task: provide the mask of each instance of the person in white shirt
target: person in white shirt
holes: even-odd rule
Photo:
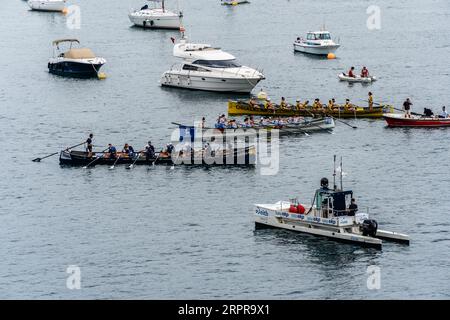
[[[449,116],[448,111],[447,113],[446,108],[444,105],[442,108],[442,112],[440,113],[439,118],[448,118]]]

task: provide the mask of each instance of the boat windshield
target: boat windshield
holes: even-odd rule
[[[307,40],[330,40],[331,38],[330,34],[328,33],[314,34],[316,33],[310,33],[308,34],[307,35]]]
[[[194,64],[201,65],[206,67],[217,68],[238,68],[242,66],[234,59],[231,60],[197,60],[192,63]]]

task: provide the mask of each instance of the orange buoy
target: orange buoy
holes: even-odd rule
[[[327,58],[330,59],[335,59],[336,57],[337,56],[333,53],[328,53]]]
[[[68,9],[65,7],[62,11],[62,12],[65,16],[68,12]]]

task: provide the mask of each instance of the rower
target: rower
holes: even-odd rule
[[[322,109],[322,105],[319,98],[316,98],[313,104],[313,109],[319,110]]]
[[[88,152],[88,157],[90,157],[92,156],[93,142],[93,135],[94,134],[90,133],[86,141],[86,152]]]
[[[408,98],[404,101],[403,105],[403,109],[405,113],[405,118],[411,118],[411,113],[410,111],[412,103],[411,102],[409,98]]]
[[[275,109],[272,103],[270,98],[268,98],[266,99],[267,105],[266,103],[267,109],[271,110],[275,110]]]
[[[364,78],[368,78],[369,76],[369,72],[368,70],[364,65],[361,71],[361,77]]]
[[[168,143],[166,149],[167,149],[167,153],[171,154],[173,152],[174,148],[173,144],[172,143]]]
[[[281,99],[280,106],[281,109],[287,109],[287,104],[285,98],[286,97],[282,97]]]
[[[113,146],[110,142],[108,145],[108,151],[107,151],[109,155],[108,156],[109,158],[114,159],[116,158],[117,151],[115,146]]]
[[[328,102],[327,108],[329,111],[333,111],[333,107],[334,105],[332,100],[330,99]]]
[[[206,120],[204,116],[202,119],[201,126],[202,129],[205,128],[205,124]]]
[[[353,65],[348,72],[348,76],[351,77],[355,78],[355,76],[353,72],[355,69],[355,68]]]
[[[302,107],[302,105],[299,98],[298,100],[297,98],[296,103],[296,110],[300,110]]]
[[[368,105],[371,112],[373,109],[373,96],[371,92],[369,92],[368,95]]]
[[[148,142],[144,149],[145,149],[146,161],[150,161],[149,160],[154,158],[155,156],[155,151],[154,147],[151,142],[152,141],[148,141]]]
[[[344,104],[344,109],[347,111],[354,111],[352,104],[350,103],[350,99],[346,99],[345,106]]]
[[[125,144],[122,150],[122,153],[128,156],[129,156],[129,147],[128,143],[125,143]]]
[[[261,87],[261,89],[259,93],[258,92],[257,98],[261,100],[267,100],[268,97],[266,91],[265,93]]]
[[[449,116],[448,111],[447,113],[446,108],[444,105],[442,108],[442,112],[440,113],[439,118],[448,118]]]

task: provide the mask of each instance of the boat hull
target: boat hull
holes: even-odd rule
[[[130,21],[136,26],[145,28],[156,29],[179,29],[181,25],[181,19],[179,15],[163,16],[157,16],[143,15],[135,13],[130,13],[129,16]]]
[[[221,3],[223,5],[236,6],[234,5],[245,4],[250,3],[250,1],[246,0],[222,0]]]
[[[162,76],[160,82],[162,86],[182,88],[194,90],[198,90],[220,92],[250,93],[254,88],[263,78],[259,77],[251,78],[244,77],[240,78],[220,77],[208,77],[204,75],[196,75],[180,72],[167,71]]]
[[[230,116],[249,115],[274,116],[302,116],[309,117],[313,114],[316,116],[332,116],[338,118],[382,118],[384,113],[389,112],[393,112],[393,107],[389,106],[373,107],[373,109],[359,107],[354,111],[346,110],[342,107],[338,109],[328,110],[315,110],[311,108],[305,109],[283,109],[275,106],[275,110],[268,109],[263,105],[251,105],[246,101],[238,101],[230,100],[228,103],[228,113]]]
[[[92,63],[94,64],[86,63],[82,63],[70,61],[62,61],[58,62],[49,62],[48,65],[49,73],[61,76],[79,78],[94,78],[98,77],[98,73],[100,69],[104,63]]]
[[[326,219],[329,223],[329,225],[324,225],[316,222],[324,219],[314,217],[310,217],[306,215],[296,214],[302,218],[294,221],[282,218],[290,215],[288,213],[284,214],[280,211],[271,210],[263,206],[256,206],[254,217],[255,221],[255,226],[258,228],[267,227],[284,229],[311,235],[325,237],[336,241],[350,243],[366,247],[372,247],[378,249],[382,249],[382,240],[374,237],[365,236],[355,233],[345,232],[346,228],[337,226],[338,225],[337,218]],[[352,227],[352,224],[346,227]]]
[[[256,155],[253,148],[245,148],[241,149],[236,149],[233,154],[215,157],[184,156],[179,154],[176,156],[170,156],[169,154],[159,155],[155,155],[155,157],[147,159],[143,154],[139,155],[137,160],[133,157],[119,153],[117,158],[110,158],[108,154],[104,153],[94,153],[93,156],[89,157],[87,152],[65,150],[61,151],[59,161],[61,165],[76,166],[86,166],[90,163],[90,166],[101,165],[113,165],[114,163],[117,165],[128,165],[132,164],[139,165],[166,164],[173,165],[203,165],[238,166],[242,165],[247,166],[256,164]]]
[[[383,116],[389,127],[426,127],[430,128],[437,127],[450,127],[450,118],[441,118],[421,117],[413,116],[410,118],[405,118],[405,116],[400,114],[386,114]]]
[[[63,0],[59,1],[33,0],[29,0],[27,3],[32,10],[39,11],[61,12],[64,10],[65,6],[65,1]]]
[[[329,54],[329,53],[333,53],[337,52],[335,51],[341,46],[337,44],[333,45],[307,45],[302,43],[298,43],[294,42],[293,47],[294,45],[294,51],[299,52],[316,55],[320,55],[325,56]]]
[[[376,81],[376,77],[372,76],[368,77],[362,77],[358,76],[354,77],[350,77],[342,73],[338,75],[339,80],[344,81],[350,82],[352,83],[356,82],[365,83],[370,83],[374,81]]]

